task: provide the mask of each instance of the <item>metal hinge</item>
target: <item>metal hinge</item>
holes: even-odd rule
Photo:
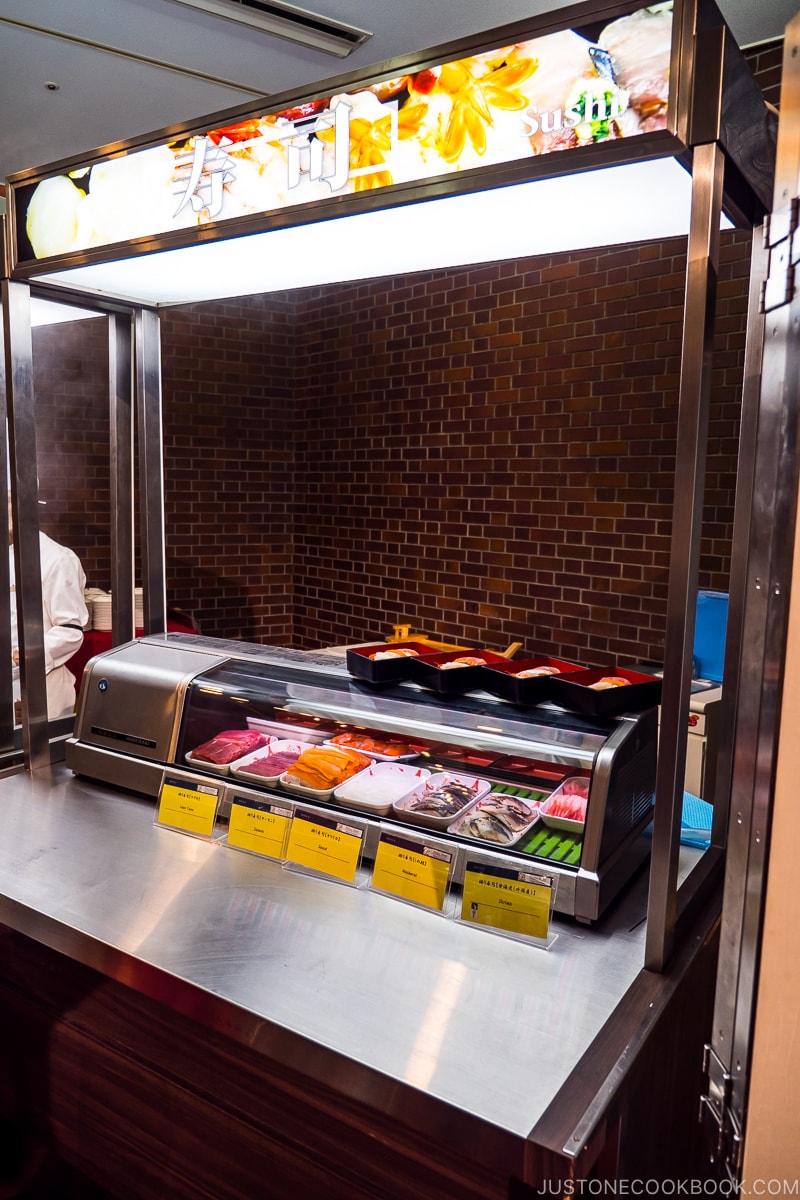
[[[800,201],[795,197],[789,205],[766,216],[764,227],[764,242],[769,251],[767,277],[761,286],[760,311],[765,314],[791,302],[795,293],[795,268],[800,256],[800,239],[794,237],[798,227],[798,214],[800,210]]]
[[[725,1171],[727,1178],[732,1182],[739,1182],[741,1173],[743,1154],[743,1139],[738,1119],[731,1107],[733,1079],[709,1043],[704,1048],[703,1070],[707,1083],[706,1094],[701,1096],[698,1119],[704,1125],[709,1151],[709,1161]]]

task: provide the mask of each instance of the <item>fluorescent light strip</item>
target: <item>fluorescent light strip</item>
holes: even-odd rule
[[[370,32],[277,0],[253,0],[252,4],[244,0],[170,0],[175,3],[241,24],[264,33],[297,43],[342,58],[346,57],[372,36]]]
[[[452,267],[683,236],[689,232],[691,177],[674,159],[661,159],[414,204],[107,263],[86,266],[42,276],[42,280],[130,301],[151,304],[182,304]]]

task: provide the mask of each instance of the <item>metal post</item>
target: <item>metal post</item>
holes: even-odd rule
[[[120,645],[132,639],[135,632],[133,506],[133,363],[132,314],[110,313],[108,317],[109,337],[110,494],[111,508],[112,612],[112,645]]]
[[[162,407],[160,361],[160,332],[158,312],[146,309],[137,309],[135,323],[136,349],[136,387],[139,442],[139,486],[142,515],[141,533],[143,566],[144,632],[150,634],[166,632],[166,590],[165,573],[163,452],[162,435]]]
[[[0,754],[4,754],[14,749],[14,728],[12,670],[12,641],[10,621],[0,619],[0,661],[3,665],[0,675]],[[10,468],[8,459],[6,389],[5,364],[6,352],[0,359],[0,477],[10,480]],[[9,561],[5,551],[0,557],[0,595],[9,594],[10,582]],[[5,320],[0,320],[5,345]],[[0,232],[2,232],[2,220],[0,220]]]
[[[33,770],[50,764],[43,630],[43,611],[39,538],[37,463],[30,310],[30,290],[27,284],[3,280],[2,299],[5,340],[6,393],[10,436],[15,574],[22,702],[23,747],[27,766]]]
[[[664,673],[645,963],[649,969],[662,971],[672,951],[676,921],[679,836],[683,792],[703,504],[710,387],[711,356],[718,261],[724,158],[719,145],[715,142],[694,147],[691,222],[689,236],[681,368]]]
[[[787,25],[784,51],[774,208],[766,227],[765,243],[769,253],[762,303],[765,319],[744,601],[741,665],[739,670],[727,860],[712,1040],[706,1049],[707,1094],[703,1096],[703,1109],[712,1138],[712,1159],[732,1178],[741,1170],[742,1133],[745,1119],[775,773],[777,760],[800,463],[798,408],[800,404],[800,291],[796,285],[800,260],[800,16]]]
[[[760,310],[761,291],[768,261],[764,227],[759,225],[753,232],[743,384],[729,591],[729,603],[723,676],[727,686],[723,686],[714,796],[714,807],[711,839],[714,846],[725,847],[727,839],[734,747],[734,739],[739,699],[736,685],[742,660],[744,616],[750,531],[753,503],[764,334],[764,317]]]

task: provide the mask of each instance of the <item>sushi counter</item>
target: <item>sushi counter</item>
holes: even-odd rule
[[[556,909],[587,922],[595,920],[647,858],[654,789],[657,725],[655,708],[605,718],[567,711],[544,700],[534,705],[513,704],[483,691],[479,675],[470,683],[467,670],[445,672],[445,692],[402,679],[382,679],[380,688],[359,678],[328,656],[169,634],[165,639],[141,639],[95,659],[86,669],[74,735],[67,743],[67,765],[77,774],[170,800],[197,787],[219,801],[207,836],[225,836],[225,822],[266,821],[291,839],[292,827],[309,813],[362,835],[364,860],[373,862],[382,834],[401,841],[416,834],[450,861],[450,880],[460,886],[466,863],[480,851],[496,853],[498,865],[518,873],[544,869],[553,886]],[[272,856],[285,861],[286,838],[281,836]],[[614,693],[637,693],[635,684]]]
[[[408,833],[418,827],[392,810],[410,795],[430,797],[448,783],[487,778],[490,795],[509,798],[501,829],[517,805],[534,809],[568,779],[589,781],[580,861],[547,866],[576,882],[564,895],[603,895],[591,880],[639,839],[614,807],[615,787],[631,801],[652,734],[645,713],[605,723],[503,705],[476,693],[447,700],[413,689],[371,692],[324,657],[263,649],[169,635],[135,642],[88,665],[68,765],[0,778],[0,930],[5,968],[0,979],[0,1018],[13,1035],[0,1042],[0,1109],[119,1197],[234,1200],[305,1195],[335,1200],[525,1199],[566,1180],[612,1178],[616,1169],[679,1170],[693,1143],[703,1035],[713,996],[717,901],[711,902],[663,976],[643,971],[648,872],[618,878],[590,929],[556,910],[547,947],[501,936],[362,888],[346,886],[158,824],[154,800],[165,772],[180,772],[232,793],[293,805],[299,793],[242,774],[262,754],[270,772],[291,763],[268,764],[271,747],[304,739],[279,719],[283,734],[226,763],[203,763],[235,729],[246,744],[286,711],[354,738],[372,740],[370,764],[333,788],[349,789],[379,767],[432,773],[376,815],[369,791],[313,801],[314,810]],[[485,829],[421,827],[425,835],[473,854]],[[536,861],[530,844],[485,843],[510,861]],[[550,781],[518,771],[522,758],[552,772]],[[701,852],[681,850],[682,870],[688,870]],[[478,769],[456,754],[493,759]],[[234,704],[250,717],[231,722]]]

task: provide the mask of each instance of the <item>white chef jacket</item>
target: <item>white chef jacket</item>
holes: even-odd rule
[[[88,611],[84,599],[85,575],[78,558],[73,551],[60,545],[40,531],[40,551],[43,609],[43,633],[48,712],[48,718],[52,719],[72,713],[76,696],[74,678],[65,664],[83,643],[83,627],[88,621]],[[12,634],[12,648],[18,648],[17,613],[13,546],[9,545],[10,615]],[[20,699],[19,667],[14,667],[14,700]]]

